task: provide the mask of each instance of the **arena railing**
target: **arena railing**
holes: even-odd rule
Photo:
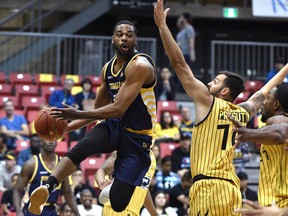
[[[11,72],[17,72],[37,74],[38,73],[50,73],[59,76],[63,74],[94,75],[99,76],[104,63],[108,61],[115,53],[111,44],[111,36],[72,35],[66,34],[54,34],[19,32],[0,32],[0,70],[8,74]],[[156,38],[147,38],[139,37],[136,48],[140,51],[149,54],[154,59],[156,59]],[[13,36],[13,40],[9,40],[9,43],[1,43],[1,41],[5,41],[7,37],[10,37]]]

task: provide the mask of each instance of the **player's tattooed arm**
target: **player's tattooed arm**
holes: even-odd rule
[[[257,113],[261,107],[265,99],[265,97],[261,91],[258,91],[255,93],[245,102],[239,104],[237,104],[243,108],[249,113],[250,119],[257,114]]]

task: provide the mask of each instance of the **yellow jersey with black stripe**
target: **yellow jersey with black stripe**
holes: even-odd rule
[[[142,181],[142,185],[140,186],[136,186],[136,187],[128,205],[124,211],[119,213],[120,212],[114,212],[110,204],[110,203],[105,204],[103,210],[103,216],[128,216],[126,215],[135,216],[139,216],[140,212],[141,209],[144,203],[150,184],[155,172],[156,168],[156,160],[154,155],[152,151],[150,151],[151,164],[148,171]]]
[[[276,144],[278,145],[262,145],[260,150],[261,154],[260,166],[259,185],[258,192],[260,205],[267,206],[272,204],[272,202],[276,202],[277,206],[284,208],[288,206],[288,170],[287,172],[288,164],[288,152],[283,149],[288,146],[288,144],[280,144],[282,145]]]
[[[235,173],[235,169],[233,165],[233,160],[234,148],[233,148],[235,133],[233,133],[233,125],[227,118],[227,113],[230,113],[232,117],[239,121],[245,127],[249,119],[249,114],[245,109],[237,105],[235,105],[225,100],[214,97],[213,103],[209,112],[205,119],[201,122],[194,126],[192,138],[191,151],[191,172],[193,178],[198,175],[202,175],[217,178],[225,179],[233,181],[237,185],[239,185],[239,180]]]
[[[123,116],[121,120],[123,127],[127,130],[134,133],[139,134],[143,134],[155,137],[154,130],[154,126],[157,120],[156,111],[156,78],[151,84],[147,85],[143,85],[139,93],[135,99],[126,111]],[[150,63],[154,68],[154,64],[152,58],[148,55],[143,53],[135,52],[131,57],[119,71],[115,73],[114,70],[114,66],[117,60],[117,56],[115,56],[109,61],[104,70],[104,75],[105,81],[108,87],[108,91],[111,96],[114,100],[120,88],[125,80],[125,73],[130,64],[139,56],[145,57]],[[136,77],[139,71],[134,71]],[[138,117],[141,116],[141,118]]]

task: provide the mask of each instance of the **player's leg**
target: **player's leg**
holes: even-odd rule
[[[135,186],[130,185],[122,181],[115,179],[114,180],[111,187],[109,196],[112,209],[117,212],[122,212],[127,206],[128,205],[133,194],[135,189]]]
[[[45,204],[50,194],[55,187],[64,180],[71,174],[75,171],[78,165],[89,156],[97,153],[101,153],[108,152],[109,148],[110,138],[110,129],[105,125],[99,124],[92,129],[82,140],[80,140],[76,146],[62,158],[49,177],[44,186],[39,187],[34,190],[30,197],[30,202],[29,211],[36,214],[42,211],[42,205]]]

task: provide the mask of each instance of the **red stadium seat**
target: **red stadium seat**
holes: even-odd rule
[[[15,115],[23,115],[24,117],[24,111],[23,110],[15,109],[14,112]],[[4,110],[2,108],[0,111],[0,118],[6,116],[6,114]]]
[[[57,141],[57,145],[55,150],[56,154],[58,154],[60,156],[64,156],[68,151],[68,145],[67,141]]]
[[[16,153],[18,153],[23,150],[29,147],[30,145],[30,141],[28,140],[16,140],[16,151],[15,149]]]
[[[247,91],[253,93],[261,89],[264,85],[265,84],[261,81],[257,80],[247,80],[247,82],[246,80],[244,84],[245,86],[245,91]]]
[[[178,109],[176,101],[158,101],[157,106],[158,113],[160,116],[163,111],[168,111],[172,113],[170,114],[179,114],[179,109]]]
[[[8,96],[13,95],[12,86],[11,84],[0,83],[0,95],[4,95]]]
[[[27,110],[25,115],[27,120],[29,123],[33,121],[35,118],[38,112],[38,108],[37,110],[35,110],[31,109],[33,110],[29,109]]]
[[[44,86],[40,86],[40,93],[43,98],[44,96],[44,98],[47,103],[49,102],[49,98],[52,93],[56,90],[60,90],[64,88],[62,86],[46,85]]]
[[[4,72],[0,72],[0,83],[6,83],[7,82],[6,75]]]
[[[33,84],[33,78],[31,74],[29,73],[20,73],[12,72],[14,73],[10,73],[9,78],[9,82],[11,82],[11,84]]]
[[[34,79],[36,84],[38,84],[40,86],[50,85],[54,86],[52,85],[57,85],[58,83],[58,81],[56,75],[52,74],[35,74]]]
[[[87,158],[83,161],[81,163],[81,167],[84,173],[85,177],[88,177],[90,175],[94,175],[97,170],[98,169],[99,169],[106,159],[105,154],[101,154],[101,157],[91,156]]]
[[[81,85],[82,77],[83,76],[77,75],[64,74],[62,75],[61,76],[61,83],[63,86],[65,79],[71,78],[74,82],[74,85]]]
[[[26,111],[30,109],[34,110],[38,110],[40,106],[41,107],[44,103],[45,105],[45,99],[44,97],[36,96],[22,96],[24,97],[20,97],[20,105],[21,103]]]
[[[39,96],[39,90],[37,85],[27,84],[16,84],[14,85],[15,91],[15,95],[20,96],[21,96],[21,97],[25,95],[32,96]]]
[[[172,152],[175,148],[179,147],[181,145],[178,143],[165,143],[163,142],[159,144],[160,148],[160,153],[161,151],[160,157],[162,158],[166,156],[171,156]]]
[[[9,99],[13,101],[15,109],[18,109],[19,107],[19,100],[17,96],[4,96],[0,95],[0,107],[2,110],[5,101],[7,101]]]
[[[235,99],[234,103],[237,104],[247,101],[248,97],[249,98],[251,94],[251,92],[245,91],[241,93],[240,93],[236,99]]]
[[[97,87],[101,85],[101,78],[96,76],[87,76],[84,78],[89,78],[91,80],[93,87]]]

